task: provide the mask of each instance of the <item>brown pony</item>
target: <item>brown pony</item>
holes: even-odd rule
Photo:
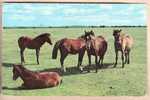
[[[53,87],[59,85],[62,81],[62,80],[59,74],[55,72],[34,72],[29,70],[25,68],[21,65],[13,65],[13,80],[15,80],[19,77],[21,77],[21,79],[22,79],[24,83],[22,84],[22,88],[32,89],[41,88]]]
[[[50,34],[48,33],[44,33],[42,34],[41,34],[38,36],[32,39],[32,38],[25,36],[20,37],[18,40],[18,44],[20,49],[21,63],[24,63],[25,62],[24,58],[24,54],[23,53],[25,49],[26,48],[31,49],[35,49],[36,50],[37,64],[39,64],[39,57],[40,47],[46,42],[50,44],[51,46],[52,44],[50,37]]]
[[[86,44],[84,39],[83,38],[73,39],[63,38],[65,39],[62,39],[56,42],[53,49],[52,54],[52,59],[56,59],[57,57],[58,48],[60,51],[60,56],[61,70],[64,72],[66,72],[66,68],[64,66],[64,61],[68,54],[79,54],[78,59],[78,65],[77,65],[81,72],[83,70],[82,67],[79,66],[81,66],[83,57],[86,49]]]
[[[122,55],[122,68],[124,68],[124,64],[126,63],[129,64],[130,62],[130,54],[131,48],[133,44],[133,38],[130,36],[125,34],[121,34],[121,31],[123,30],[114,30],[113,32],[114,40],[114,44],[116,57],[116,61],[114,67],[116,67],[118,58],[118,51],[121,51]],[[124,55],[125,57],[125,63],[124,60]]]
[[[89,60],[89,67],[91,64],[91,55],[94,55],[95,57],[96,71],[97,73],[97,66],[103,66],[103,62],[104,56],[107,50],[107,42],[103,36],[97,36],[96,38],[93,31],[87,32],[85,30],[85,34],[87,43],[87,52]],[[99,56],[99,60],[98,62],[98,58]]]

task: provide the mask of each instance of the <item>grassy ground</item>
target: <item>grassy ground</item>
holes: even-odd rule
[[[116,68],[112,68],[115,60],[113,41],[113,37],[112,34],[113,28],[92,28],[96,35],[103,35],[107,39],[108,43],[108,50],[105,57],[104,62],[105,64],[104,69],[100,69],[96,74],[93,70],[89,73],[80,73],[75,69],[77,64],[77,55],[70,55],[66,58],[65,62],[65,66],[68,68],[67,72],[63,77],[63,84],[57,87],[51,88],[42,89],[28,90],[19,90],[18,88],[22,83],[21,78],[16,81],[12,81],[12,68],[11,63],[20,63],[19,49],[17,44],[17,40],[20,36],[25,35],[33,37],[39,33],[46,32],[50,32],[52,35],[52,39],[53,43],[62,38],[65,37],[75,38],[83,34],[85,28],[36,28],[34,29],[4,29],[3,32],[3,56],[2,54],[3,60],[3,68],[2,66],[3,74],[3,81],[2,83],[3,87],[3,91],[2,91],[4,95],[24,95],[47,96],[51,95],[56,96],[70,96],[74,95],[89,96],[108,96],[112,95],[119,96],[126,96],[133,95],[131,96],[141,95],[145,95],[146,91],[146,28],[122,28],[123,31],[133,36],[134,40],[134,46],[131,52],[131,64],[127,65],[122,70],[121,65],[121,59],[119,59],[119,63]],[[52,50],[53,46],[48,46],[50,45],[46,44],[41,48],[40,57],[40,65],[36,65],[35,52],[36,51],[32,50],[26,49],[25,54],[26,65],[24,66],[27,68],[34,71],[46,71],[57,68],[60,68],[59,55],[56,61],[51,58]],[[88,63],[87,55],[85,54],[83,61],[83,65],[87,65]],[[93,58],[93,64],[94,62],[94,56]]]

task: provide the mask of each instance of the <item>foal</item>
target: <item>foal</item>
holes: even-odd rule
[[[20,64],[18,65],[14,65],[13,63],[13,80],[16,80],[19,76],[22,79],[24,83],[22,84],[22,88],[32,89],[39,88],[43,88],[52,87],[56,86],[62,82],[62,79],[58,73],[54,72],[34,72],[27,69],[21,65]]]
[[[24,53],[23,55],[25,48],[31,49],[35,49],[36,50],[37,64],[39,64],[39,54],[41,46],[46,42],[50,44],[51,46],[52,44],[50,37],[50,34],[48,33],[44,33],[42,34],[41,34],[38,36],[34,38],[26,37],[28,36],[23,36],[18,39],[18,44],[20,49],[21,63],[24,63],[25,62],[24,57]]]
[[[124,64],[126,63],[129,64],[130,62],[130,54],[131,48],[133,44],[133,38],[130,36],[125,34],[121,34],[121,31],[123,30],[114,30],[113,32],[114,40],[114,44],[116,57],[116,61],[114,65],[114,67],[116,67],[118,58],[118,51],[121,51],[122,55],[121,59],[122,57],[122,68],[124,68]],[[124,55],[125,57],[125,63],[124,60]]]
[[[103,62],[104,56],[107,50],[107,42],[103,36],[97,36],[96,38],[93,31],[87,32],[85,31],[86,40],[87,44],[87,52],[89,60],[89,65],[91,65],[91,55],[94,55],[95,57],[96,71],[97,73],[97,66],[103,66]],[[99,60],[98,62],[98,58],[99,56]]]

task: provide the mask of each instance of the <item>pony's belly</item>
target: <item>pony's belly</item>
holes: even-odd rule
[[[27,48],[32,49],[36,49],[38,47],[35,45],[27,45]]]
[[[77,51],[71,51],[68,53],[73,54],[77,54],[79,52]]]
[[[87,51],[90,55],[95,55],[95,51],[92,49],[91,49]]]
[[[43,88],[50,87],[54,86],[54,82],[52,81],[44,80],[40,79],[42,80],[31,80],[28,82],[24,84],[26,88],[32,88],[30,89],[35,88]]]

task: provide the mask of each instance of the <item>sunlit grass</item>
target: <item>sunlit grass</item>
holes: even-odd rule
[[[90,28],[92,29],[86,28],[36,28],[34,29],[3,29],[3,45],[2,52],[3,61],[4,65],[2,69],[3,71],[3,80],[2,85],[7,88],[2,91],[4,95],[24,95],[47,96],[51,95],[58,96],[64,95],[67,96],[71,95],[92,96],[107,96],[112,95],[119,96],[124,95],[126,96],[131,95],[135,96],[136,95],[144,95],[146,91],[146,53],[146,28],[121,28],[124,32],[129,34],[133,36],[134,40],[134,46],[131,52],[131,64],[125,66],[124,70],[121,67],[121,59],[119,59],[119,63],[116,68],[112,68],[113,66],[115,56],[114,51],[113,38],[112,34],[113,28]],[[107,39],[108,43],[108,49],[104,61],[105,64],[111,64],[105,69],[101,69],[98,73],[94,73],[94,71],[85,74],[77,73],[65,75],[63,77],[63,84],[57,87],[51,88],[32,90],[16,90],[13,88],[19,87],[22,83],[21,78],[16,81],[12,81],[12,68],[10,65],[13,63],[20,63],[19,49],[18,47],[17,40],[20,36],[25,35],[33,37],[40,33],[47,32],[51,33],[52,37],[53,45],[58,40],[65,37],[72,38],[76,38],[84,33],[84,29],[94,31],[96,35],[103,35]],[[25,67],[31,70],[35,71],[39,71],[54,68],[60,68],[59,55],[56,60],[51,59],[52,50],[53,46],[46,44],[41,48],[40,57],[40,65],[36,65],[35,51],[27,49],[25,51],[25,57],[26,63]],[[77,63],[78,55],[69,55],[65,60],[65,64],[66,68],[72,67],[76,67]],[[83,65],[87,65],[88,63],[87,55],[85,54],[83,61]],[[92,61],[94,64],[94,56]]]

